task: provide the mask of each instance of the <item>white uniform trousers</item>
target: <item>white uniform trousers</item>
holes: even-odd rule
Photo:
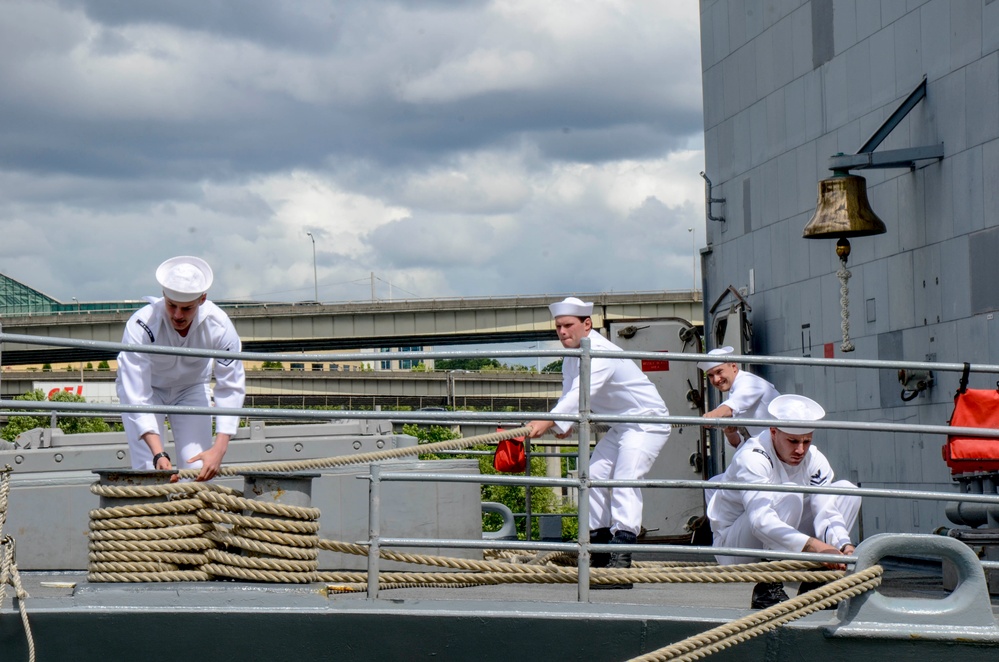
[[[804,495],[800,493],[789,493],[771,492],[773,508],[781,520],[805,534],[828,543],[825,533],[832,523],[842,526],[848,531],[852,531],[857,519],[862,500],[860,496],[828,494],[809,494],[811,505],[808,513],[804,512]],[[733,547],[755,549],[767,549],[766,543],[754,535],[752,524],[744,512],[730,527],[721,533],[714,532],[713,543],[715,547]],[[715,555],[719,565],[728,565],[759,562],[761,557]],[[842,480],[831,483],[831,487],[857,487],[849,481]],[[803,550],[780,550],[797,552]]]
[[[596,480],[614,479],[621,480],[637,480],[645,477],[668,438],[670,432],[656,433],[644,432],[635,425],[615,425],[597,444],[590,458],[590,478]],[[600,487],[589,489],[589,529],[610,528],[612,533],[622,529],[638,535],[641,531],[643,500],[640,488],[624,487],[607,488]]]
[[[202,462],[188,463],[187,459],[196,455],[211,447],[214,442],[211,415],[190,415],[174,414],[168,417],[176,450],[170,454],[173,466],[177,468],[201,468]],[[185,406],[210,407],[210,390],[208,384],[197,384],[181,389],[152,389],[152,404],[176,406]],[[127,413],[122,417],[131,456],[132,468],[152,470],[152,453],[144,440],[139,436],[146,430],[139,430]],[[165,448],[167,440],[166,414],[156,414],[159,434]]]

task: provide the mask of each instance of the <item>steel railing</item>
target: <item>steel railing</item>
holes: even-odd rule
[[[128,345],[117,343],[8,334],[0,331],[0,348],[6,342],[260,361],[264,360],[327,361],[490,357],[580,357],[580,410],[575,414],[541,414],[544,419],[575,422],[578,431],[577,478],[523,477],[390,472],[375,464],[370,467],[368,583],[369,597],[378,597],[379,551],[382,546],[489,549],[523,549],[525,541],[516,541],[381,537],[379,521],[382,482],[394,481],[429,481],[575,488],[578,492],[578,522],[588,522],[588,492],[591,487],[632,487],[662,489],[709,489],[841,494],[887,498],[979,503],[999,506],[999,495],[872,488],[805,487],[694,480],[590,480],[588,476],[592,426],[596,423],[638,422],[704,426],[719,426],[718,420],[691,416],[639,417],[595,414],[589,411],[589,382],[592,358],[657,359],[663,354],[655,352],[612,352],[591,350],[588,338],[583,340],[580,349],[392,352],[305,354],[279,354]],[[82,415],[137,412],[243,416],[311,420],[329,420],[332,411],[322,410],[155,406],[0,400],[0,409]],[[580,525],[576,542],[529,541],[531,549],[578,552],[578,600],[588,601],[590,552],[655,552],[699,556],[717,555],[759,557],[759,549],[654,544],[628,545],[590,545],[586,526]],[[752,355],[744,359],[755,364],[788,365],[874,369],[932,370],[940,372],[999,373],[999,365],[897,361],[881,361]],[[974,436],[999,439],[999,430],[938,425],[851,421],[786,421],[782,425],[829,429]],[[538,412],[452,412],[446,414],[453,423],[472,422],[493,424],[530,421],[539,418]],[[766,550],[767,558],[836,563],[856,561],[856,557],[788,551]],[[335,410],[335,418],[400,419],[400,411]],[[441,412],[406,411],[402,416],[413,422],[440,422]],[[713,358],[706,354],[670,354],[670,361],[699,361]],[[758,419],[726,418],[725,425],[744,426],[759,424]],[[999,562],[981,561],[983,569],[999,570]]]

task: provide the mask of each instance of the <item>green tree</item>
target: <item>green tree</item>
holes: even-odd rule
[[[85,370],[90,371],[94,370],[93,369],[93,366],[91,362],[87,362],[86,367],[85,365]]]
[[[58,428],[67,434],[94,432],[107,432],[116,429],[120,430],[121,426],[117,425],[113,428],[100,417],[61,417],[58,421]],[[21,432],[40,427],[48,427],[50,420],[48,416],[11,416],[8,420],[8,424],[0,430],[0,438],[12,442]],[[52,395],[50,400],[54,402],[85,402],[85,398],[74,393],[59,391]],[[46,401],[46,396],[43,390],[37,389],[14,398],[15,400],[40,401]]]
[[[283,362],[267,360],[262,362],[261,368],[264,370],[284,370]]]
[[[544,367],[541,372],[544,373],[562,373],[563,359],[559,359],[551,362]]]
[[[482,484],[480,499],[504,504],[515,513],[524,513],[526,509],[526,491],[523,486]],[[531,486],[532,513],[576,513],[576,508],[565,504],[551,487]],[[418,438],[420,445],[459,438],[460,434],[447,427],[408,424],[403,426],[403,433]],[[471,458],[478,460],[480,473],[484,475],[499,475],[493,466],[493,455],[448,455],[422,454],[420,460]],[[575,539],[578,530],[577,519],[573,517],[563,517],[562,522],[563,539]],[[498,531],[503,523],[500,516],[493,513],[483,514],[483,529],[487,531]],[[545,475],[546,467],[545,457],[531,457],[531,475]],[[518,536],[525,538],[525,518],[517,518]],[[532,540],[540,538],[539,523],[536,517],[532,523]],[[480,445],[469,450],[494,451],[495,447],[491,445]],[[566,468],[563,460],[563,477]]]
[[[440,359],[435,362],[435,370],[468,370],[477,371],[490,368],[495,369],[500,369],[504,367],[496,358],[475,357],[473,358]]]
[[[45,372],[50,372],[52,371],[52,367],[50,363],[44,363],[42,367],[42,371]]]
[[[99,371],[110,371],[110,367],[108,362],[107,360],[103,360],[99,362],[97,369]]]

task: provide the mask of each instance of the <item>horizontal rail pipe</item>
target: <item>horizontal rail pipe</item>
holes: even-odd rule
[[[313,420],[324,420],[332,417],[389,420],[396,420],[401,416],[399,411],[277,409],[255,408],[188,407],[179,406],[103,404],[15,400],[0,400],[0,408],[76,412],[127,412],[195,414],[266,418],[297,418]],[[766,420],[774,425],[865,431],[906,432],[991,438],[999,438],[999,430],[992,429],[938,425],[847,421],[832,421]],[[594,422],[630,422],[667,423],[679,425],[718,426],[718,419],[681,416],[618,416],[593,414],[589,419]],[[456,411],[448,413],[454,422],[496,422],[499,418],[506,422],[536,420],[539,412],[470,412]],[[440,418],[439,412],[404,411],[403,416],[414,421],[424,420],[438,422]],[[762,419],[742,418],[725,418],[725,425],[745,426],[758,425]],[[579,414],[544,413],[544,418],[549,420],[579,422]]]
[[[825,486],[805,486],[692,480],[608,480],[588,480],[589,487],[638,487],[684,489],[713,489],[745,491],[781,492],[836,494],[890,498],[905,498],[921,500],[960,501],[979,503],[999,503],[999,494],[949,493],[942,492],[897,490],[880,488],[852,488]],[[382,472],[382,481],[394,481],[476,483],[504,485],[579,487],[579,480],[565,478],[531,477],[467,474],[453,474]]]
[[[216,358],[221,357],[252,361],[281,360],[293,361],[366,360],[472,357],[551,357],[582,356],[584,350],[563,348],[551,349],[490,350],[449,352],[441,351],[292,354],[258,352],[230,352],[215,350],[127,344],[114,342],[47,337],[24,334],[11,334],[0,331],[0,342],[93,349],[209,357]],[[732,356],[733,362],[762,365],[779,365],[883,369],[931,370],[961,372],[966,369],[965,363],[943,363],[923,361],[907,361],[749,355]],[[664,353],[656,352],[590,350],[589,355],[593,358],[662,358]],[[718,359],[716,355],[687,353],[669,353],[670,360],[694,362]],[[974,373],[999,373],[999,364],[968,364],[967,369]]]

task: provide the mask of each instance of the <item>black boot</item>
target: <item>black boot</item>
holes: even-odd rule
[[[612,535],[609,527],[602,527],[590,532],[590,544],[605,544],[610,543],[612,539]],[[610,564],[610,552],[591,552],[591,568],[606,568]]]
[[[751,605],[751,609],[766,609],[789,599],[789,597],[784,590],[783,584],[779,582],[770,583],[764,582],[756,584],[753,591]]]
[[[611,552],[610,557],[609,568],[629,569],[632,564],[632,552]],[[620,530],[614,533],[613,537],[610,541],[611,544],[634,544],[638,541],[636,534],[626,531]],[[591,588],[600,589],[629,589],[633,588],[633,584],[629,582],[625,583],[609,584],[595,584]]]

